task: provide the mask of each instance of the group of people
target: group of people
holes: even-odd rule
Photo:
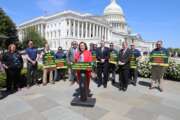
[[[62,47],[58,47],[58,49],[56,53],[50,49],[48,43],[45,44],[44,49],[40,52],[34,47],[32,39],[28,43],[28,48],[24,51],[26,51],[27,66],[27,88],[28,88],[35,84],[38,84],[37,69],[38,71],[38,62],[40,58],[43,60],[43,65],[46,66],[46,64],[51,65],[51,63],[47,63],[47,59],[49,60],[50,58],[46,56],[51,56],[51,62],[60,59],[58,60],[64,59],[68,65],[78,62],[91,62],[94,69],[86,71],[86,82],[88,91],[91,92],[89,87],[90,83],[90,79],[92,78],[92,73],[96,74],[95,78],[94,78],[96,82],[98,87],[104,86],[102,87],[107,88],[107,84],[110,78],[110,74],[112,74],[111,80],[112,84],[118,83],[119,90],[126,91],[129,83],[132,83],[135,87],[137,83],[138,71],[138,62],[141,58],[141,54],[139,50],[135,48],[135,44],[133,43],[129,47],[126,41],[122,43],[122,48],[118,52],[115,48],[113,43],[110,43],[109,47],[106,47],[104,41],[101,41],[99,48],[96,44],[91,43],[89,49],[86,43],[81,41],[78,45],[78,41],[73,41],[71,44],[71,48],[66,52],[63,51]],[[2,61],[7,77],[7,90],[9,91],[13,90],[17,91],[20,87],[19,78],[20,80],[21,70],[23,67],[23,61],[22,57],[16,49],[16,44],[10,44],[7,53],[3,54]],[[72,83],[78,82],[80,78],[80,73],[77,71],[72,69],[71,67],[66,69],[57,69],[52,63],[52,67],[48,68],[44,67],[43,70],[42,82],[44,86],[50,81],[53,85],[55,80],[64,79],[67,71],[69,72],[69,79]],[[165,71],[165,67],[155,64],[157,65],[152,64],[152,80],[150,88],[151,89],[155,88],[155,83],[158,83],[158,87],[160,91],[163,91],[162,80],[163,74]],[[156,44],[156,47],[151,53],[152,56],[158,53],[168,56],[167,50],[162,47],[162,41],[158,41]],[[116,76],[117,72],[119,76],[119,80],[117,83]],[[46,78],[49,77],[49,79]]]
[[[97,80],[98,86],[99,88],[102,84],[105,89],[107,87],[107,83],[110,77],[109,77],[111,72],[112,76],[112,79],[111,77],[112,84],[115,84],[116,82],[116,74],[118,71],[119,77],[119,83],[118,81],[119,90],[121,90],[126,91],[129,83],[134,83],[132,84],[136,85],[138,75],[137,68],[137,62],[141,55],[140,51],[137,49],[135,49],[135,44],[131,44],[131,48],[128,48],[128,44],[127,42],[123,42],[122,45],[122,50],[121,48],[118,52],[114,47],[114,43],[110,43],[109,47],[105,47],[105,43],[103,42],[101,42],[99,47],[94,51],[96,51],[97,71]]]

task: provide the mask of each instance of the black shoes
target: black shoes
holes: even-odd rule
[[[124,93],[126,90],[127,92],[127,88],[123,88]]]
[[[136,86],[136,82],[134,82],[133,85]]]
[[[122,89],[122,87],[119,87],[119,91],[123,90]]]
[[[112,80],[112,83],[110,84],[114,85],[115,84],[115,80]]]
[[[98,87],[101,87],[102,84],[98,84],[97,88]]]
[[[103,88],[107,88],[107,84],[102,85],[105,87]]]
[[[119,91],[123,90],[124,92],[127,91],[127,87],[125,87],[119,86]]]

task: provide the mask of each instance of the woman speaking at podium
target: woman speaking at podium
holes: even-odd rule
[[[80,63],[78,62],[87,63],[92,62],[92,56],[91,52],[87,49],[87,44],[83,42],[80,42],[79,45],[79,50],[75,55],[75,62],[77,62]],[[91,70],[86,69],[85,73],[86,79],[85,83],[86,85],[84,86],[87,86],[86,90],[88,90],[88,95],[90,93],[89,84],[90,84]],[[79,82],[81,78],[80,79],[81,74],[79,69],[77,72],[77,76],[78,82],[79,84]]]

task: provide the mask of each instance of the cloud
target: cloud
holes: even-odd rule
[[[68,0],[37,0],[37,5],[43,12],[47,12],[48,14],[51,13],[52,13],[63,10],[67,8],[67,4]]]

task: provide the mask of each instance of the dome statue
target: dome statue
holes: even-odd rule
[[[111,0],[111,3],[106,7],[104,11],[104,15],[114,15],[112,14],[119,15],[123,15],[123,11],[121,7],[117,4],[116,0]]]

